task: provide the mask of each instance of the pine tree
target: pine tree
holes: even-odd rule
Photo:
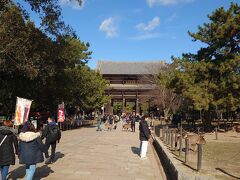
[[[183,58],[175,59],[175,63],[179,65],[179,71],[174,80],[175,84],[175,90],[181,93],[186,97],[192,100],[196,110],[205,110],[205,119],[212,119],[211,112],[225,112],[234,111],[239,107],[240,103],[240,47],[240,6],[237,4],[231,3],[230,8],[226,10],[222,7],[215,10],[212,14],[208,16],[210,21],[198,27],[198,31],[195,33],[189,32],[189,34],[193,39],[193,41],[200,41],[205,43],[205,47],[200,48],[197,54],[183,54]]]

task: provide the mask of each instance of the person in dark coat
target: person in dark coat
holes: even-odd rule
[[[135,128],[136,116],[132,115],[130,117],[131,122],[131,126],[132,132],[135,132]]]
[[[40,134],[39,132],[36,132],[34,125],[29,122],[26,122],[23,127],[22,131],[19,135],[19,147],[18,145],[19,163],[21,164],[25,164],[26,166],[26,180],[32,180],[36,169],[36,164],[44,161],[44,158],[43,153],[44,153],[46,158],[48,158],[49,157],[46,146],[43,143],[41,139]]]
[[[147,121],[146,122],[146,118],[144,115],[139,124],[139,138],[141,142],[140,153],[140,157],[142,158],[146,158],[147,149],[148,145],[148,141],[150,136],[150,132]]]
[[[17,136],[16,138],[17,131],[15,131],[12,127],[13,123],[9,120],[5,120],[3,123],[3,126],[0,127],[0,168],[2,179],[2,180],[6,180],[7,174],[8,176],[9,167],[10,165],[14,165],[15,163],[15,154],[17,154],[18,145]]]
[[[42,135],[42,139],[46,138],[45,144],[48,150],[51,145],[51,152],[50,159],[47,159],[45,163],[48,164],[53,163],[55,161],[55,157],[56,145],[58,141],[58,144],[61,138],[61,133],[59,129],[58,124],[53,121],[53,118],[49,117],[48,120],[48,125],[46,126]],[[56,129],[57,133],[56,137],[52,137],[56,135],[53,135],[54,131],[55,132]]]

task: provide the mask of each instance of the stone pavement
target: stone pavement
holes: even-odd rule
[[[139,158],[138,152],[139,148],[138,131],[134,133],[132,132],[121,131],[121,129],[110,131],[96,131],[96,127],[92,126],[93,127],[85,127],[78,129],[63,132],[61,141],[57,146],[56,162],[54,164],[46,165],[44,163],[38,164],[34,179],[46,179],[53,180],[57,179],[62,180],[118,180],[153,180],[155,179],[162,180],[166,179],[163,169],[151,145],[149,143],[148,155],[147,153],[148,158],[143,160]],[[24,179],[25,174],[25,170],[24,166],[18,164],[18,159],[15,166],[10,166],[10,171],[8,179]]]

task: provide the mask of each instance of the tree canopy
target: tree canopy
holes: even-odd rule
[[[0,47],[0,87],[0,105],[1,113],[11,113],[14,111],[16,96],[24,97],[34,100],[33,108],[36,110],[46,110],[53,111],[57,109],[57,104],[63,101],[74,106],[81,106],[81,108],[92,109],[99,107],[104,100],[104,92],[107,82],[102,79],[101,75],[87,67],[87,63],[93,53],[89,51],[89,43],[82,42],[73,31],[67,31],[66,27],[60,18],[60,6],[54,1],[30,0],[26,0],[31,6],[33,10],[40,14],[44,29],[36,27],[20,4],[16,4],[11,0],[1,1],[0,8],[0,38],[1,42]]]
[[[216,111],[220,112],[235,111],[240,105],[240,84],[239,86],[240,78],[240,6],[237,4],[231,3],[230,7],[226,10],[222,7],[215,10],[209,17],[209,22],[198,27],[198,31],[195,33],[189,32],[189,34],[193,39],[193,41],[200,41],[205,44],[196,54],[183,54],[183,57],[179,58],[173,58],[175,64],[177,64],[177,70],[170,84],[176,93],[182,94],[184,97],[189,99],[193,104],[195,110],[203,110],[209,117],[209,112]]]

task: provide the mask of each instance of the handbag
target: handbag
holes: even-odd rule
[[[7,136],[8,135],[5,135],[0,144],[0,147],[2,145]]]

